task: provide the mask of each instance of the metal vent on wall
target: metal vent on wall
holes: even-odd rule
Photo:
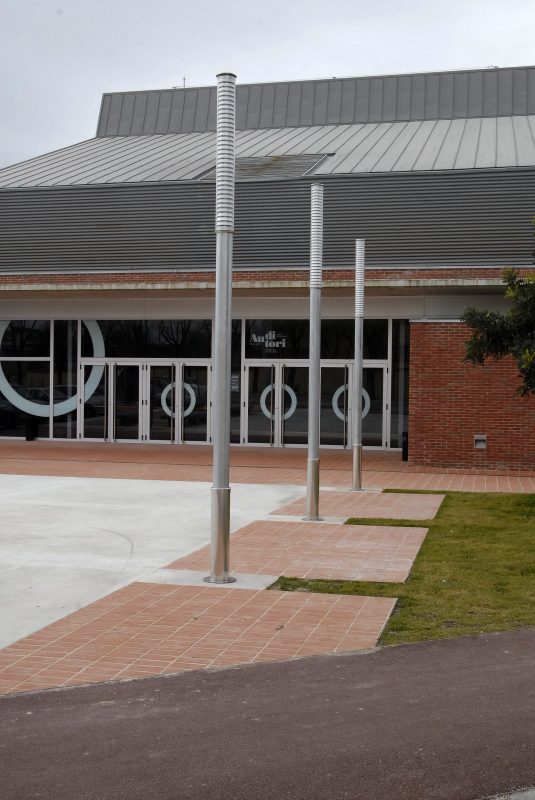
[[[286,155],[259,157],[244,157],[236,159],[236,181],[254,181],[284,179],[298,178],[309,172],[328,156],[324,154],[304,154],[300,155]],[[197,177],[202,181],[215,181],[216,171],[215,167]]]

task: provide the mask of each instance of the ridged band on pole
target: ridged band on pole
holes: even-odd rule
[[[234,232],[234,197],[235,175],[235,116],[236,94],[236,76],[230,73],[222,73],[217,76],[217,133],[216,156],[216,232]]]
[[[311,189],[311,231],[310,254],[310,288],[322,288],[323,239],[323,185],[319,184],[312,184]]]
[[[217,76],[217,138],[216,161],[216,283],[215,316],[212,351],[213,355],[213,400],[212,419],[213,459],[213,481],[211,511],[211,575],[204,580],[215,583],[226,583],[236,581],[229,574],[230,500],[229,471],[230,443],[231,342],[232,324],[232,263],[234,220],[235,145],[236,75],[224,73]]]
[[[307,476],[307,520],[319,520],[319,474],[320,415],[321,401],[321,306],[323,243],[323,186],[319,184],[311,184],[311,229],[310,252],[310,327],[309,372],[308,445]]]
[[[356,239],[355,281],[355,350],[353,400],[353,454],[352,491],[362,490],[362,387],[363,365],[363,331],[364,297],[365,247],[365,239]]]

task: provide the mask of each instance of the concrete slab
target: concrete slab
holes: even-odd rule
[[[0,537],[0,602],[3,612],[0,647],[5,646],[126,585],[207,544],[210,530],[210,484],[197,481],[188,482],[11,475],[0,475],[0,515],[2,522]],[[234,531],[304,494],[305,487],[249,485],[233,485],[231,525]]]
[[[266,589],[278,579],[278,575],[239,574],[231,573],[235,580],[235,582],[222,584],[208,584],[204,579],[207,574],[207,570],[201,571],[166,569],[161,569],[151,573],[138,582],[156,583],[176,585],[205,586],[209,585],[214,587],[228,590],[231,589]]]

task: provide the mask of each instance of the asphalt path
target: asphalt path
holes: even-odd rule
[[[4,800],[182,800],[212,798],[219,800],[432,800],[474,800],[535,785],[535,629],[386,648],[369,652],[270,663],[7,696],[0,699],[0,797]]]

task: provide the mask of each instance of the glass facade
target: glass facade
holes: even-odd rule
[[[98,440],[102,441],[211,442],[211,353],[212,319],[166,320],[22,320],[0,321],[0,437],[13,437]],[[301,446],[307,445],[309,320],[303,319],[241,319],[233,320],[231,352],[231,439],[232,443]],[[407,431],[410,336],[409,321],[397,319],[365,319],[364,324],[363,421],[363,444],[370,447],[401,447],[402,434]],[[346,448],[351,444],[354,331],[354,319],[323,319],[322,324],[321,445]]]
[[[391,430],[390,437],[391,447],[401,448],[403,433],[408,431],[409,382],[410,332],[410,326],[408,320],[392,320],[392,341],[391,416]]]
[[[203,320],[98,320],[97,324],[103,340],[105,356],[116,358],[166,358],[170,359],[185,358],[211,358],[211,338],[212,320]],[[94,356],[94,338],[86,325],[82,323],[82,332],[81,353],[84,358]]]

